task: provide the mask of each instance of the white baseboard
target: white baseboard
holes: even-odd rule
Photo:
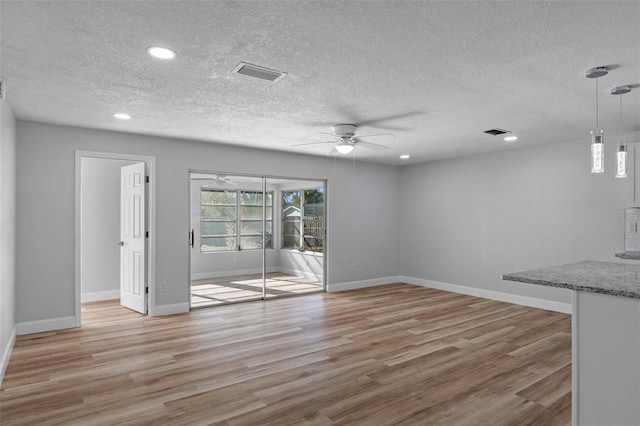
[[[394,276],[392,277],[378,278],[366,280],[348,282],[332,284],[327,284],[327,292],[334,292],[350,290],[382,285],[394,283],[403,282],[400,276]]]
[[[160,305],[156,305],[152,315],[150,311],[150,316],[164,316],[185,313],[189,312],[190,308],[189,303],[176,303],[178,304]]]
[[[81,303],[107,300],[120,299],[120,289],[116,290],[106,291],[83,293],[81,296]]]
[[[0,360],[0,387],[1,387],[6,369],[8,365],[13,348],[15,343],[16,335],[16,329],[14,325],[11,335],[3,352],[2,357]]]
[[[293,269],[289,268],[284,268],[280,267],[282,268],[278,268],[277,272],[278,272],[294,276],[302,276],[308,279],[314,280],[317,281],[322,281],[323,279],[322,275],[318,275],[312,272],[307,272]]]
[[[76,318],[72,316],[68,317],[65,317],[43,320],[24,322],[16,324],[16,335],[23,335],[35,333],[52,331],[77,327]]]
[[[404,276],[400,276],[399,280],[406,283],[441,290],[484,298],[537,308],[570,314],[572,313],[572,307],[571,303],[565,303],[543,299],[536,298],[482,289],[460,285]]]
[[[215,271],[200,273],[191,273],[191,280],[210,279],[215,278],[228,277],[241,275],[245,275],[262,274],[262,267],[256,268],[236,270]],[[268,267],[266,272],[278,272],[278,267]]]

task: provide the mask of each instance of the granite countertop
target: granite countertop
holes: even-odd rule
[[[615,254],[615,258],[616,257],[629,260],[640,260],[640,252],[632,251],[627,251],[627,252]]]
[[[591,292],[631,298],[640,298],[640,265],[594,261],[582,261],[580,262],[526,271],[504,274],[501,279],[505,280],[514,281]]]

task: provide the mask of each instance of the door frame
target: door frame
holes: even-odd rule
[[[249,177],[261,178],[265,179],[264,185],[268,179],[284,179],[306,181],[316,181],[322,183],[324,191],[324,199],[325,243],[325,250],[323,254],[323,281],[322,292],[328,292],[328,271],[329,267],[328,262],[329,242],[328,230],[329,223],[327,202],[328,204],[328,187],[329,181],[325,178],[317,178],[284,176],[263,174],[257,174],[241,172],[230,172],[199,169],[188,169],[187,173],[188,205],[188,233],[191,228],[191,206],[192,202],[191,195],[191,174],[239,175]],[[188,243],[187,248],[189,267],[187,273],[187,295],[190,312],[191,310],[191,292],[192,270],[192,249]],[[263,265],[262,272],[264,281],[266,267],[266,250],[263,249],[262,255]],[[234,302],[235,303],[243,303],[251,301],[268,300],[264,298],[260,299],[253,299],[248,301]],[[283,297],[296,297],[294,296],[280,296]],[[265,289],[263,283],[263,296]],[[275,211],[275,203],[273,207]]]
[[[81,277],[82,253],[81,240],[81,186],[82,158],[91,158],[140,162],[146,163],[149,180],[147,191],[147,214],[149,234],[147,256],[148,315],[155,316],[155,300],[156,288],[155,284],[156,260],[156,162],[155,156],[146,156],[127,154],[76,150],[75,155],[75,174],[74,178],[75,184],[75,275],[75,323],[78,328],[82,325],[81,312],[81,298],[82,294]]]

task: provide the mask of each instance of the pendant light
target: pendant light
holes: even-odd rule
[[[599,128],[598,105],[598,78],[608,74],[608,67],[604,66],[600,67],[596,67],[591,69],[586,72],[586,77],[595,79],[596,87],[596,127],[591,133],[592,138],[591,145],[591,173],[604,173],[604,134],[603,130]]]
[[[623,139],[622,134],[622,95],[630,92],[631,90],[630,86],[618,86],[611,89],[611,95],[619,95],[619,112],[620,116],[619,125],[619,136],[616,153],[616,165],[617,165],[615,177],[618,178],[627,178],[626,168],[627,146],[626,140]]]

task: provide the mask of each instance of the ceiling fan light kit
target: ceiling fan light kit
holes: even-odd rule
[[[341,154],[345,154],[345,155],[350,153],[354,150],[355,146],[348,138],[343,138],[335,147],[336,151]]]

